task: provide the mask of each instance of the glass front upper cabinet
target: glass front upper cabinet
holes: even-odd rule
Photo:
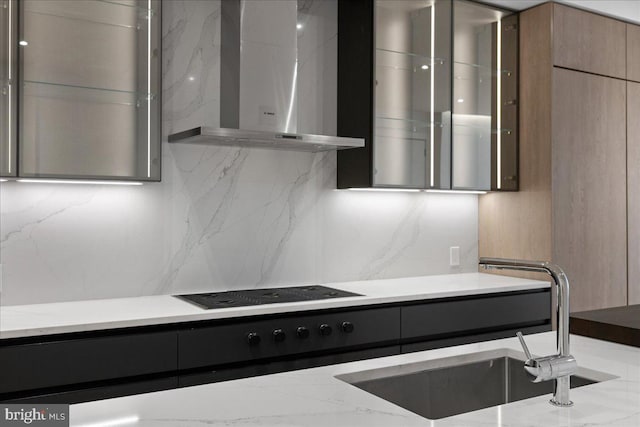
[[[160,1],[154,0],[9,0],[18,22],[17,38],[7,47],[18,50],[18,112],[17,176],[21,177],[138,180],[156,181],[160,179],[160,105],[159,101],[160,79]]]
[[[394,0],[377,0],[375,10],[375,63],[373,171],[373,186],[380,187],[422,188],[449,186],[449,167],[442,170],[441,166],[447,164],[449,156],[451,112],[450,85],[451,66],[450,37],[451,1],[438,2],[421,0],[402,1]]]
[[[453,27],[454,41],[453,45],[452,144],[452,188],[462,190],[517,190],[517,15],[475,3],[457,0],[453,5]]]
[[[389,188],[446,189],[465,190],[517,190],[517,101],[517,15],[475,3],[461,0],[376,0],[374,12],[374,47],[373,150],[372,187]]]

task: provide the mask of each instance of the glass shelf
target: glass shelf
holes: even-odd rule
[[[447,60],[443,58],[432,57],[420,54],[409,52],[404,52],[381,48],[376,48],[376,52],[378,57],[375,64],[379,65],[377,60],[381,58],[386,59],[391,59],[395,57],[400,58],[412,58],[422,62],[426,65],[430,65],[432,61],[437,65],[443,65]]]
[[[456,71],[460,72],[461,69],[468,68],[474,69],[478,72],[480,72],[482,76],[486,76],[488,77],[493,76],[497,76],[500,72],[504,77],[504,75],[509,76],[512,74],[512,70],[504,69],[499,70],[491,67],[480,64],[458,61],[454,61],[454,79],[458,78],[456,75]]]
[[[397,118],[380,116],[376,116],[375,129],[390,129],[408,132],[418,133],[422,130],[433,127],[442,128],[451,126],[451,123],[445,122],[432,122],[410,119]],[[474,120],[466,115],[453,114],[453,128],[468,129],[484,131],[488,128],[477,123],[480,120]],[[506,128],[497,129],[492,127],[491,132],[493,134],[500,133],[511,134],[513,130]],[[478,116],[481,120],[485,118],[490,121],[490,116]]]
[[[136,4],[131,4],[116,0],[94,0],[94,1],[102,3],[110,4],[123,7],[132,10],[138,10],[142,14],[147,15],[145,14],[149,13],[153,16],[155,11],[146,7],[140,6]]]
[[[437,65],[444,65],[447,61],[446,59],[437,57],[432,57],[425,55],[409,52],[404,52],[381,48],[376,48],[378,59],[389,60],[396,58],[411,58],[415,61],[420,62],[424,65],[430,66],[432,60]],[[475,68],[479,70],[485,71],[489,74],[495,75],[499,72],[509,75],[513,72],[508,69],[497,70],[492,67],[477,63],[454,60],[453,62],[454,66],[459,66]],[[376,66],[393,67],[393,65],[387,64],[381,64],[376,60]],[[396,67],[400,69],[404,67]]]
[[[110,0],[96,0],[79,2],[75,0],[58,0],[49,2],[40,2],[26,1],[24,8],[25,14],[31,14],[65,19],[92,24],[106,25],[128,29],[135,30],[145,27],[149,16],[153,16],[154,14],[152,9],[143,8],[135,5],[125,4]]]
[[[116,90],[104,88],[77,86],[65,84],[25,80],[23,84],[26,96],[44,98],[67,99],[65,100],[107,104],[112,104],[135,107],[139,107],[148,101],[152,101],[156,96],[153,94],[130,91]]]

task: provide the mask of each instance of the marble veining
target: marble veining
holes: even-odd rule
[[[307,153],[175,144],[166,143],[167,134],[201,125],[219,126],[220,34],[221,10],[219,1],[195,0],[163,0],[163,113],[162,182],[136,187],[121,187],[0,183],[0,305],[4,306],[272,286],[379,279],[477,271],[477,196],[397,193],[362,193],[336,190],[336,153]],[[334,55],[337,44],[335,23],[321,19],[335,13],[335,2],[309,2],[304,29],[296,41],[301,48],[297,119],[299,131],[335,133],[335,97],[328,88],[336,86]],[[449,267],[449,246],[460,246],[461,266]],[[304,104],[304,100],[317,100],[321,95],[327,101]]]
[[[185,427],[209,425],[300,426],[419,426],[442,427],[587,427],[604,426],[637,427],[640,423],[640,349],[578,336],[572,336],[572,351],[580,366],[612,375],[617,378],[571,390],[571,397],[575,404],[572,408],[559,408],[548,404],[550,394],[437,420],[428,420],[340,380],[336,376],[366,370],[407,364],[496,349],[509,349],[521,352],[517,339],[511,338],[303,370],[107,400],[71,406],[71,426],[79,426],[130,416],[137,418],[136,426],[168,425]],[[550,354],[555,350],[555,332],[527,336],[528,343],[535,353]]]

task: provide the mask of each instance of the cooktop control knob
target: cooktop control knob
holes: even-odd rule
[[[327,336],[331,334],[332,333],[332,329],[330,325],[326,324],[321,324],[319,327],[320,334],[323,336]]]
[[[258,333],[254,332],[252,332],[247,334],[246,338],[249,345],[257,345],[260,343],[261,339]]]
[[[342,322],[341,327],[342,331],[346,333],[351,333],[354,331],[354,327],[353,323],[347,321],[343,321],[345,322]]]
[[[286,336],[285,332],[281,329],[274,329],[272,335],[273,333],[273,338],[275,342],[281,342],[285,340]]]
[[[301,327],[298,327],[296,332],[298,337],[302,339],[305,339],[309,337],[310,333],[308,328],[303,326],[299,326]]]

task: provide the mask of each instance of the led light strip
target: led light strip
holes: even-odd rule
[[[434,86],[435,76],[435,2],[431,7],[431,37],[430,44],[431,66],[430,75],[431,73],[430,90],[430,165],[430,185],[432,188],[435,184],[435,140],[434,142],[435,132],[434,128],[435,124],[435,101],[434,92],[435,84]]]
[[[349,188],[348,191],[367,192],[410,192],[417,193],[421,192],[426,193],[433,193],[456,194],[486,194],[488,191],[474,190],[448,190],[428,189],[424,190],[420,189],[414,189],[392,188]],[[340,189],[335,191],[341,191]]]
[[[351,188],[347,189],[350,191],[367,192],[419,192],[422,190],[418,189],[413,189],[393,188]]]
[[[12,46],[13,42],[12,37],[13,33],[12,10],[12,0],[8,0],[8,18],[9,22],[8,29],[9,27],[8,48],[8,124],[7,128],[8,144],[7,158],[8,168],[8,173],[12,173],[12,164],[11,160],[12,156],[12,109],[13,105],[12,98],[12,55]]]
[[[428,189],[423,191],[430,193],[458,194],[486,194],[487,192],[488,191],[474,190],[442,190],[432,189]]]
[[[497,108],[496,114],[497,116],[497,134],[496,138],[497,144],[496,165],[497,163],[497,176],[496,180],[497,184],[497,189],[501,190],[501,102],[501,82],[502,78],[501,53],[501,22],[499,19],[497,22],[497,91],[497,102],[496,100]]]
[[[16,182],[25,183],[34,183],[57,184],[69,184],[92,185],[109,185],[132,186],[140,186],[144,184],[142,182],[128,181],[112,181],[104,180],[106,181],[90,180],[71,180],[39,179],[17,179]]]
[[[151,101],[152,103],[151,86],[151,31],[152,17],[151,0],[148,0],[148,10],[147,14],[148,18],[148,72],[147,80],[148,82],[147,99],[147,128],[147,137],[148,141],[147,144],[148,156],[147,175],[150,179],[151,175]]]

